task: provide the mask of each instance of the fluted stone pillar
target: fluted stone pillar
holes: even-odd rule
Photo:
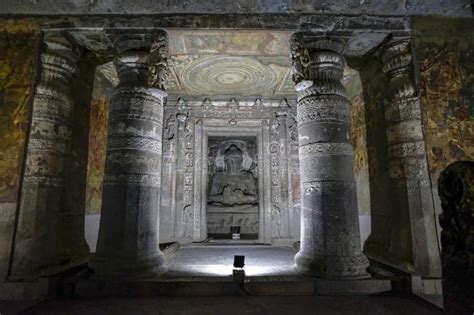
[[[345,89],[341,82],[346,60],[341,54],[344,46],[343,42],[336,38],[323,37],[308,33],[295,33],[291,39],[291,47],[293,66],[293,79],[296,84],[297,98],[297,119],[299,138],[299,148],[301,187],[301,241],[300,250],[295,257],[296,268],[304,272],[325,278],[356,279],[368,277],[366,271],[368,261],[361,251],[356,190],[353,172],[353,148],[351,143],[350,102],[347,98]]]
[[[83,233],[83,213],[72,213],[69,207],[66,183],[67,163],[72,160],[71,143],[71,123],[74,104],[71,94],[73,80],[77,71],[77,63],[79,59],[79,48],[63,34],[53,33],[45,33],[39,67],[41,75],[33,98],[31,127],[29,133],[18,221],[14,243],[10,279],[17,279],[37,277],[51,269],[58,270],[58,266],[70,264],[87,256],[89,252]]]
[[[166,271],[163,253],[159,249],[159,219],[162,152],[163,107],[167,95],[164,90],[164,83],[167,78],[167,52],[168,46],[167,35],[163,30],[150,34],[130,34],[114,37],[118,55],[114,61],[119,77],[120,82],[113,92],[109,120],[101,218],[96,254],[90,265],[98,278],[131,279],[153,277]]]
[[[393,41],[386,46],[383,55],[383,69],[389,80],[388,97],[385,110],[385,117],[387,125],[387,138],[389,162],[389,174],[391,182],[391,193],[395,195],[399,211],[396,215],[396,219],[406,217],[406,222],[402,221],[405,225],[410,224],[412,246],[407,246],[405,238],[399,236],[401,228],[393,230],[392,237],[392,252],[401,254],[403,257],[393,257],[398,260],[407,259],[412,256],[415,270],[424,276],[433,277],[441,277],[440,251],[437,236],[434,207],[430,183],[421,118],[420,96],[415,82],[412,52],[410,46],[410,39],[401,39]],[[412,253],[405,253],[411,249]]]

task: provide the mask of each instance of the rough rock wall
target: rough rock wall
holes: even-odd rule
[[[29,110],[35,76],[38,32],[34,24],[26,23],[14,23],[10,21],[0,21],[0,281],[7,276],[15,220],[25,144],[25,137],[29,119]]]
[[[414,26],[415,34],[414,39],[415,51],[420,79],[422,102],[422,110],[425,138],[427,149],[428,162],[437,214],[441,213],[441,205],[439,200],[437,184],[440,173],[451,163],[461,160],[474,160],[474,23],[471,19],[421,18],[416,18]]]

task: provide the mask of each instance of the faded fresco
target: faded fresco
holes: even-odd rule
[[[456,20],[436,19],[417,19],[415,40],[416,52],[419,63],[424,128],[428,157],[428,161],[433,183],[436,185],[440,172],[450,163],[461,160],[474,160],[474,25],[471,19],[467,20],[461,19]]]
[[[21,174],[23,155],[29,112],[29,106],[32,94],[35,74],[35,65],[37,50],[36,32],[31,30],[32,26],[28,24],[12,25],[6,22],[0,22],[0,147],[0,279],[6,275],[10,252],[18,193]]]
[[[365,119],[365,108],[361,77],[357,71],[347,67],[344,71],[344,75],[343,82],[346,88],[347,95],[351,102],[352,143],[354,147],[354,176],[357,186],[357,199],[359,214],[370,214],[370,200],[369,177],[369,169],[367,151],[367,135]]]
[[[367,148],[366,133],[365,107],[362,82],[358,71],[346,67],[344,75],[343,82],[346,88],[347,94],[351,102],[351,119],[352,133],[351,135],[354,148],[354,175],[357,186],[358,209],[360,214],[370,214],[370,192]]]
[[[102,185],[104,173],[106,149],[107,129],[110,104],[110,98],[113,88],[113,83],[104,72],[108,69],[103,67],[98,67],[94,81],[93,96],[91,100],[90,119],[88,158],[87,173],[86,202],[85,211],[86,215],[91,214],[100,214],[102,198]]]
[[[21,157],[23,152],[26,129],[28,117],[28,103],[31,97],[34,74],[36,44],[35,33],[14,33],[0,32],[0,202],[11,202],[16,201],[16,191],[17,193],[21,166]]]

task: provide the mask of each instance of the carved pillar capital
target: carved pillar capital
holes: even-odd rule
[[[67,85],[70,84],[77,71],[77,63],[79,60],[81,53],[80,48],[69,38],[63,34],[51,33],[46,33],[43,42],[43,52],[41,55],[42,81],[39,83],[43,83],[46,80],[57,80]]]
[[[333,37],[320,34],[305,32],[299,32],[292,35],[290,42],[290,48],[292,63],[292,78],[296,85],[303,81],[323,79],[329,76],[334,79],[338,79],[342,78],[343,73],[346,62],[342,55],[345,45],[345,41],[338,37]]]
[[[417,90],[415,81],[413,75],[413,58],[411,48],[411,43],[409,38],[399,39],[391,42],[386,45],[382,55],[383,66],[383,70],[390,81],[390,86],[389,93],[391,98],[408,98],[417,96]]]
[[[118,54],[114,62],[117,68],[121,85],[131,85],[142,86],[165,90],[169,83],[168,50],[168,34],[163,30],[155,30],[152,32],[134,32],[123,34],[111,34],[110,37],[113,42]]]

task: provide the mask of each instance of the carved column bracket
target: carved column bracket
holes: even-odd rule
[[[361,253],[356,192],[353,171],[353,149],[350,136],[350,102],[341,81],[346,61],[342,55],[344,44],[340,39],[306,33],[295,33],[291,40],[291,46],[293,66],[293,78],[297,92],[297,122],[298,126],[301,187],[301,243],[300,250],[295,258],[296,265],[302,271],[326,278],[354,279],[367,277],[368,259]]]
[[[119,77],[120,82],[114,91],[111,102],[104,182],[101,220],[96,254],[91,264],[98,278],[126,278],[130,279],[156,276],[165,272],[164,256],[158,247],[159,240],[158,223],[160,203],[162,152],[163,108],[167,95],[163,89],[166,79],[166,69],[167,34],[163,32],[148,34],[134,33],[113,37],[119,54],[114,61]]]

